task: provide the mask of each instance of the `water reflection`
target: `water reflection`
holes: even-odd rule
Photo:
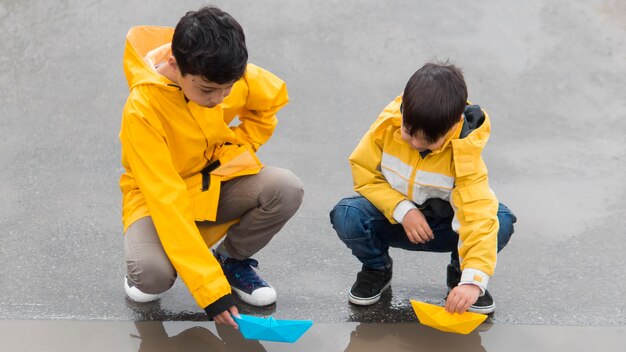
[[[276,344],[244,339],[239,331],[222,325],[215,325],[206,321],[206,316],[196,312],[172,312],[161,308],[160,300],[146,305],[136,305],[128,301],[128,305],[134,312],[139,321],[134,322],[138,334],[130,335],[140,340],[139,352],[165,351],[190,351],[249,351],[254,352],[270,350],[291,351],[344,351],[348,352],[413,351],[444,351],[485,352],[479,332],[487,331],[492,325],[484,324],[468,336],[442,332],[420,324],[407,300],[403,298],[410,294],[403,292],[395,298],[391,289],[384,294],[379,303],[369,307],[350,306],[350,321],[355,323],[341,324],[318,324],[301,339],[294,344]],[[251,309],[246,305],[241,304],[242,309],[254,315],[263,316],[272,312],[275,308],[260,310]],[[184,321],[166,322],[174,317]],[[429,292],[423,296],[436,296]]]
[[[477,330],[467,335],[462,335],[442,332],[416,323],[369,324],[367,323],[362,323],[356,326],[355,330],[350,335],[350,340],[345,352],[390,351],[426,351],[430,352],[443,351],[486,352],[482,344],[480,335]]]
[[[138,352],[164,352],[183,351],[187,352],[202,351],[237,352],[245,351],[256,352],[262,352],[267,350],[257,341],[244,339],[238,330],[216,324],[218,337],[212,331],[204,327],[196,326],[187,329],[176,335],[169,336],[162,322],[146,321],[134,323],[139,335],[130,335],[141,340]]]
[[[173,336],[169,336],[162,321],[207,322],[207,315],[201,311],[194,312],[184,311],[171,311],[162,307],[160,299],[152,302],[139,304],[126,298],[127,307],[133,311],[136,320],[135,325],[139,334],[132,336],[141,340],[139,350],[143,352],[152,351],[185,351],[189,352],[196,351],[218,351],[222,352],[235,351],[239,352],[244,351],[256,352],[267,350],[257,341],[244,339],[239,331],[219,324],[215,324],[217,336],[210,330],[202,326],[193,326]],[[271,315],[276,310],[276,304],[261,308],[250,306],[236,299],[240,313],[261,316]]]
[[[475,331],[467,336],[442,332],[416,323],[402,323],[380,324],[361,323],[355,326],[320,324],[316,330],[311,331],[294,344],[270,344],[272,350],[277,349],[283,351],[336,351],[357,352],[404,351],[426,351],[430,352],[445,351],[485,352],[479,332]],[[131,337],[140,339],[139,352],[209,351],[224,352],[264,352],[267,348],[258,341],[244,339],[240,332],[229,327],[217,325],[217,331],[201,326],[189,327],[179,333],[168,333],[163,322],[146,321],[134,323],[138,334]],[[347,346],[345,340],[348,335],[349,339]],[[169,325],[170,331],[176,330]]]

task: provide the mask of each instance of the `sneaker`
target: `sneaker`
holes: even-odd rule
[[[363,266],[361,271],[357,274],[357,278],[349,293],[349,301],[356,305],[369,306],[379,301],[383,291],[390,287],[392,275],[392,267],[380,270],[373,269]]]
[[[485,314],[493,313],[495,310],[495,303],[491,295],[487,289],[484,295],[478,298],[476,302],[468,308],[468,311],[471,312]]]
[[[255,306],[266,306],[276,302],[277,296],[275,289],[259,276],[253,268],[258,268],[258,261],[250,258],[243,260],[238,260],[231,258],[225,257],[213,250],[214,255],[220,264],[227,279],[233,291],[237,293],[240,299],[246,303]]]
[[[491,313],[495,311],[495,303],[491,295],[487,289],[484,295],[478,298],[476,302],[468,308],[468,311],[476,313],[487,314]],[[460,281],[462,272],[459,268],[451,264],[447,265],[447,277],[446,281],[448,288],[448,292],[458,285]]]
[[[141,291],[136,287],[128,280],[127,276],[125,276],[124,283],[124,288],[127,295],[130,300],[140,303],[144,303],[151,302],[159,298],[159,294],[151,294],[145,293]]]

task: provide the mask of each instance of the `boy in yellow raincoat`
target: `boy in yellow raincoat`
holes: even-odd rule
[[[230,316],[238,314],[231,288],[247,303],[258,306],[270,305],[276,301],[276,291],[252,269],[259,264],[250,257],[263,248],[295,213],[301,204],[303,193],[301,181],[288,170],[262,165],[255,155],[256,150],[271,137],[277,122],[276,114],[288,101],[285,83],[269,72],[247,62],[248,56],[243,29],[230,15],[214,7],[204,7],[181,18],[175,29],[149,26],[134,27],[128,32],[124,56],[124,70],[131,90],[123,112],[120,135],[124,172],[119,182],[123,196],[123,217],[127,274],[123,283],[128,297],[137,302],[150,302],[170,288],[179,274],[195,300],[215,322],[238,326]],[[209,248],[225,235],[224,239],[213,252]],[[235,126],[229,126],[237,116],[239,123]]]
[[[354,188],[360,195],[343,199],[335,206],[330,215],[332,223],[339,237],[363,265],[349,293],[349,302],[359,305],[370,305],[379,301],[382,292],[390,286],[392,274],[392,260],[388,252],[390,246],[415,251],[451,252],[451,262],[447,269],[447,284],[450,291],[446,300],[446,311],[463,313],[467,310],[480,313],[494,312],[495,304],[486,286],[494,272],[497,252],[507,244],[513,232],[514,214],[504,205],[500,204],[489,187],[486,167],[480,154],[489,137],[490,121],[487,113],[478,106],[467,103],[467,88],[461,71],[453,65],[429,63],[420,68],[409,80],[403,93],[387,106],[362,139],[349,158],[353,174]]]

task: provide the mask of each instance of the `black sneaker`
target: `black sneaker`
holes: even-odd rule
[[[478,298],[476,302],[468,308],[468,311],[471,312],[485,314],[493,313],[495,310],[495,303],[493,299],[488,290],[486,290],[484,295]]]
[[[476,313],[487,314],[491,313],[495,311],[495,303],[491,295],[487,289],[484,295],[478,298],[476,302],[468,308],[468,311]],[[447,277],[446,281],[448,288],[448,292],[458,285],[460,281],[462,272],[459,268],[451,264],[447,265]]]
[[[390,287],[392,275],[392,267],[384,269],[378,270],[363,266],[361,271],[357,275],[357,280],[353,285],[349,293],[349,300],[352,304],[367,306],[378,302],[383,291]]]
[[[225,257],[213,250],[214,255],[220,264],[227,279],[233,291],[237,293],[240,299],[246,303],[255,306],[266,306],[276,302],[277,294],[273,287],[260,277],[253,268],[258,268],[258,261],[250,258],[243,260],[239,260]]]

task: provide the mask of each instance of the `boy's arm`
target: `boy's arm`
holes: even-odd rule
[[[255,151],[271,137],[276,126],[277,122],[276,115],[277,111],[287,104],[289,100],[285,82],[280,79],[268,71],[262,69],[252,64],[248,64],[244,79],[248,87],[248,95],[245,106],[238,113],[240,124],[232,129],[235,133],[239,141],[251,145],[254,151]]]
[[[203,307],[211,318],[235,304],[228,283],[219,264],[203,240],[196,226],[191,204],[185,183],[175,169],[159,120],[154,116],[150,107],[140,102],[129,100],[125,108],[120,139],[124,153],[141,192],[145,199],[162,245],[170,261],[187,286],[199,306]]]
[[[496,263],[497,247],[497,235],[499,224],[497,216],[498,202],[494,194],[489,187],[486,166],[479,154],[475,160],[475,171],[458,177],[459,170],[457,170],[457,176],[451,198],[451,203],[455,212],[455,217],[453,223],[453,229],[459,233],[460,240],[459,255],[462,261],[461,266],[462,271],[461,284],[474,284],[480,287],[483,292],[487,287],[489,277],[493,275]]]
[[[391,223],[399,223],[394,217],[394,212],[399,205],[405,201],[412,205],[405,195],[392,188],[380,170],[380,166],[382,158],[382,140],[376,137],[376,128],[371,128],[363,137],[349,158],[353,177],[354,190],[370,201],[376,208],[380,210]],[[408,212],[408,208],[404,213]]]

